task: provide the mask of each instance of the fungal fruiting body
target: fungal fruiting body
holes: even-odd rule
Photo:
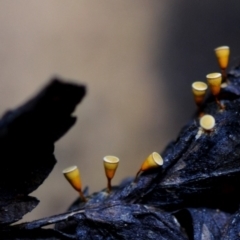
[[[221,73],[211,73],[207,75],[206,74],[207,81],[210,88],[211,92],[214,96],[217,96],[220,92],[221,87],[222,77]]]
[[[221,46],[219,47],[218,47],[214,49],[216,57],[217,57],[218,63],[222,71],[224,81],[226,78],[226,69],[228,65],[230,52],[230,48],[227,46]]]
[[[207,81],[210,88],[211,92],[215,98],[215,99],[217,103],[221,110],[222,109],[224,108],[219,101],[218,98],[219,92],[220,94],[222,79],[222,74],[220,73],[211,73],[207,75],[206,74]]]
[[[85,202],[86,200],[83,194],[82,189],[82,185],[80,175],[79,168],[78,170],[77,166],[72,166],[63,170],[63,173],[65,177],[67,180],[75,190],[79,192],[81,200]]]
[[[111,190],[111,180],[114,176],[118,166],[119,162],[119,158],[118,158],[114,156],[105,156],[103,159],[104,167],[106,176],[108,181],[108,184],[107,187],[109,193]]]
[[[212,131],[215,126],[215,118],[213,116],[209,115],[203,115],[205,116],[201,117],[200,121],[200,125],[203,130],[208,131]]]
[[[135,183],[137,179],[137,178],[140,173],[141,172],[151,169],[156,168],[163,165],[163,161],[164,162],[162,157],[156,152],[154,152],[150,154],[145,160],[142,164],[141,167],[137,173],[135,179]]]
[[[194,97],[195,102],[197,106],[200,106],[202,103],[204,99],[206,92],[207,88],[207,84],[203,82],[199,81],[197,81],[192,84],[192,90]]]

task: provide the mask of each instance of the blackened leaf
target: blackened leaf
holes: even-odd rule
[[[193,236],[190,236],[190,238],[196,240],[203,239],[214,240],[218,240],[221,238],[223,231],[224,228],[231,215],[227,213],[223,212],[219,210],[208,209],[204,208],[194,209],[189,208],[191,209],[187,209],[191,215],[192,219],[192,223],[189,223],[192,225],[193,229]]]
[[[167,148],[162,155],[164,158],[164,164],[162,167],[152,170],[147,171],[140,176],[137,183],[133,183],[129,184],[124,188],[117,191],[112,194],[111,198],[115,200],[120,199],[129,202],[142,202],[146,203],[151,201],[150,205],[163,206],[170,204],[177,204],[183,200],[179,198],[167,193],[167,197],[163,192],[161,198],[154,200],[156,198],[153,196],[148,196],[151,194],[158,194],[159,183],[160,183],[164,175],[182,156],[188,149],[190,143],[194,141],[195,135],[197,133],[197,129],[196,124],[190,124],[184,128],[180,134],[179,138],[174,142],[170,143],[170,144]]]
[[[228,222],[224,230],[224,232],[221,239],[224,240],[238,240],[240,237],[240,211],[238,210],[228,221]]]
[[[114,202],[109,203],[92,206],[91,208],[86,208],[84,213],[73,215],[71,225],[71,232],[68,228],[68,234],[72,233],[75,225],[75,232],[71,235],[77,239],[102,239],[106,240],[115,239],[166,239],[176,240],[187,239],[187,238],[181,230],[179,225],[175,218],[171,215],[156,208],[137,204],[127,204],[120,202]],[[57,229],[61,231],[61,224]],[[66,230],[65,225],[62,230]]]
[[[199,130],[199,125],[197,120],[193,120],[182,132],[176,142],[170,146],[163,156],[165,161],[163,168],[160,168],[146,173],[141,176],[136,184],[131,184],[122,191],[115,193],[114,199],[123,199],[127,201],[141,202],[163,207],[176,205],[178,208],[181,203],[192,203],[196,204],[198,200],[203,204],[206,200],[212,201],[214,205],[214,199],[223,200],[227,200],[237,186],[235,186],[239,177],[240,155],[239,149],[240,139],[240,127],[238,119],[239,118],[238,109],[239,103],[237,100],[235,103],[231,103],[233,107],[227,111],[215,114],[217,127],[213,133],[207,134],[203,133],[198,139],[196,137]],[[226,192],[226,199],[218,198]],[[202,199],[197,195],[203,195]],[[234,126],[234,132],[231,130]],[[216,196],[212,199],[210,196]]]
[[[222,88],[221,93],[221,98],[224,99],[235,99],[240,97],[240,80],[239,82],[240,76],[240,66],[236,66],[235,68],[231,69],[231,70],[228,74],[227,79],[228,77],[228,85],[227,83],[226,87]]]
[[[67,132],[71,126],[75,123],[76,118],[71,116],[77,104],[81,101],[84,96],[86,91],[84,86],[68,83],[64,83],[56,79],[50,82],[38,95],[20,107],[12,111],[7,112],[0,121],[0,157],[1,161],[0,188],[0,208],[8,210],[6,203],[10,202],[17,197],[21,196],[25,196],[36,189],[45,179],[52,170],[56,162],[55,158],[53,154],[54,148],[54,142]],[[6,217],[7,223],[9,221]]]
[[[17,221],[21,219],[23,215],[29,212],[37,206],[39,202],[36,198],[27,196],[23,197],[21,197],[9,200],[3,205],[0,208],[0,224],[6,224],[11,223]]]
[[[195,131],[192,131],[193,137],[184,153],[170,169],[164,173],[154,191],[149,199],[156,199],[152,202],[160,201],[164,205],[172,202],[173,204],[177,203],[186,202],[190,204],[193,198],[198,199],[195,203],[199,200],[203,204],[205,203],[214,204],[216,196],[220,205],[215,207],[229,206],[220,200],[222,195],[224,201],[228,200],[233,192],[237,193],[238,185],[240,174],[240,124],[239,120],[240,116],[240,99],[232,101],[224,101],[225,111],[215,111],[214,104],[209,104],[205,112],[213,115],[216,121],[216,126],[213,132],[209,133],[201,132],[197,119],[192,121],[192,126],[195,126]],[[239,200],[238,193],[236,196],[234,206],[237,207]],[[185,141],[184,137],[178,141]],[[197,198],[200,194],[203,198]]]

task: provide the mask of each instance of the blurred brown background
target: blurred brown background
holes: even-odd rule
[[[161,151],[168,142],[176,137],[180,129],[191,116],[195,108],[192,98],[190,83],[196,80],[204,80],[207,73],[219,70],[212,49],[221,45],[229,45],[231,49],[231,65],[239,62],[240,18],[239,10],[240,2],[231,0],[194,1],[190,0],[173,1],[165,0],[69,0],[31,0],[8,1],[0,0],[0,110],[2,114],[6,109],[13,108],[24,102],[36,92],[55,74],[77,82],[86,83],[88,87],[88,95],[74,113],[78,118],[78,123],[56,145],[56,155],[58,162],[50,176],[39,189],[32,194],[41,201],[38,207],[23,220],[31,220],[65,211],[78,195],[65,180],[61,172],[64,168],[74,164],[79,166],[84,186],[88,185],[91,192],[100,190],[107,185],[102,164],[102,157],[109,154],[119,156],[121,162],[113,183],[117,184],[124,178],[135,174],[144,158],[153,151]]]

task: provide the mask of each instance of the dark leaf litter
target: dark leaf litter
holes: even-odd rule
[[[125,181],[117,187],[109,194],[105,190],[88,196],[88,203],[83,203],[78,199],[73,203],[68,212],[40,220],[13,226],[5,226],[20,217],[4,217],[2,208],[0,221],[3,225],[1,233],[14,239],[13,231],[20,236],[29,236],[36,231],[43,236],[48,234],[57,239],[120,239],[227,239],[240,239],[240,214],[238,209],[240,201],[240,143],[240,67],[235,67],[228,75],[228,85],[222,89],[219,99],[226,109],[219,109],[213,98],[209,97],[203,105],[204,114],[211,114],[216,119],[216,125],[213,131],[209,132],[202,131],[199,125],[199,119],[196,115],[182,130],[176,140],[168,145],[162,155],[165,164],[158,169],[147,171],[141,175],[135,184],[131,178]],[[76,92],[70,95],[75,99],[68,105],[62,97],[62,104],[70,107],[62,111],[62,106],[48,103],[47,116],[40,122],[44,124],[35,131],[39,118],[45,110],[42,100],[37,103],[33,101],[18,109],[4,116],[0,125],[0,136],[1,146],[6,146],[5,154],[9,152],[10,140],[14,147],[20,140],[24,124],[31,122],[27,140],[34,139],[31,143],[21,141],[21,147],[15,147],[17,153],[7,154],[9,162],[14,163],[24,156],[31,168],[30,172],[23,169],[28,179],[32,179],[31,183],[25,184],[24,176],[17,186],[6,183],[5,176],[1,176],[0,187],[0,207],[18,205],[16,199],[24,197],[25,201],[29,201],[29,207],[22,214],[34,208],[36,204],[33,198],[28,199],[27,195],[39,186],[49,173],[55,162],[53,155],[53,143],[69,129],[75,121],[70,115],[76,105],[82,98],[85,92],[83,87],[71,85],[72,90]],[[56,223],[55,230],[51,229],[47,232],[42,227],[51,223]],[[39,166],[29,163],[31,158],[38,162]],[[25,154],[28,144],[33,148]],[[42,155],[33,154],[42,150]],[[50,140],[41,145],[43,139]],[[34,166],[40,167],[40,174]],[[55,99],[58,103],[59,97],[47,99]],[[65,90],[67,84],[63,85]],[[24,165],[19,163],[18,167]],[[47,129],[52,131],[43,131]]]

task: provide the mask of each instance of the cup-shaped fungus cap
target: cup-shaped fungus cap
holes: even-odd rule
[[[206,74],[207,81],[211,91],[214,96],[217,96],[219,93],[221,89],[222,75],[221,73],[211,73],[207,75]]]
[[[194,99],[197,105],[199,105],[203,102],[206,92],[207,88],[207,84],[203,82],[199,81],[197,81],[192,84],[192,90],[194,97]]]
[[[163,160],[161,156],[156,152],[151,153],[147,158],[146,158],[141,167],[141,171],[145,171],[149,169],[158,167],[162,165],[163,165]]]
[[[82,186],[80,177],[80,173],[77,167],[78,166],[73,166],[69,167],[63,170],[63,173],[65,177],[72,186],[73,188],[79,192],[81,191]]]
[[[200,125],[204,130],[208,131],[213,129],[215,125],[215,120],[213,116],[209,115],[203,115],[205,116],[201,117],[200,121]]]
[[[218,63],[221,69],[226,69],[228,65],[229,58],[230,52],[230,48],[227,46],[221,46],[219,47],[218,47],[214,49],[216,56],[218,60]]]
[[[105,156],[103,159],[104,167],[106,176],[108,179],[112,179],[114,176],[119,163],[119,158],[118,158],[114,156]]]

